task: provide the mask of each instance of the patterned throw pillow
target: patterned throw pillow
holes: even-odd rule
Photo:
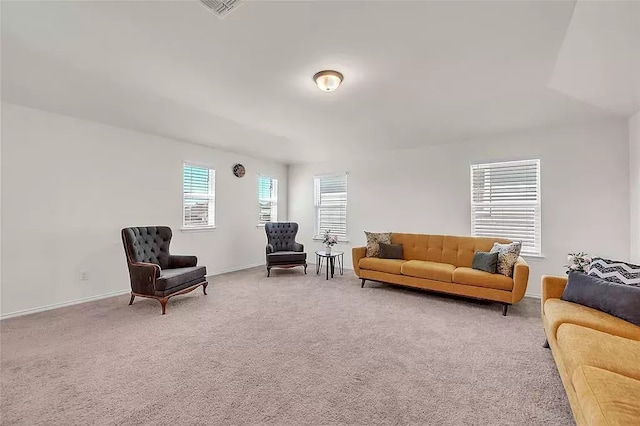
[[[640,266],[631,264],[625,262],[612,260],[601,258],[594,258],[589,268],[588,275],[595,276],[610,282],[633,286],[640,287]]]
[[[494,243],[494,245],[490,252],[491,253],[498,253],[497,273],[504,275],[512,278],[514,266],[518,259],[521,249],[521,242],[512,242],[514,243],[506,244]]]
[[[367,244],[366,257],[379,257],[379,243],[391,244],[391,233],[375,233],[364,231],[367,239]]]

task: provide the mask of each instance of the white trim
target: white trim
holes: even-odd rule
[[[1,315],[0,320],[21,316],[34,313],[42,312],[88,302],[99,300],[130,293],[132,289],[125,289],[127,290],[122,290],[99,295],[86,297],[65,302],[62,302],[35,308],[31,308]]]
[[[91,296],[64,302],[57,303],[40,307],[22,310],[0,315],[0,320],[27,315],[29,314],[47,311],[70,306],[99,300],[131,293],[130,287],[129,289],[112,292],[95,296]],[[266,265],[262,262],[254,264],[248,265],[235,268],[231,268],[215,272],[211,274],[207,274],[206,277],[211,277],[217,275],[248,269]]]
[[[208,231],[212,231],[218,228],[216,227],[218,226],[207,226],[205,227],[193,227],[181,228],[181,231],[184,232],[193,232],[204,231],[204,232]]]

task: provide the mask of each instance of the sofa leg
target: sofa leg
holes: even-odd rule
[[[366,280],[366,279],[363,278],[361,284],[361,288],[363,288],[365,284]]]
[[[543,348],[547,348],[548,349],[550,347],[547,339],[546,338],[543,344]]]
[[[509,304],[504,303],[506,304],[503,304],[502,310],[502,314],[503,316],[507,316],[507,312],[509,305]]]
[[[168,300],[168,298],[160,298],[162,299],[158,299],[161,305],[162,311],[162,315],[165,315],[166,313],[166,307]]]
[[[207,295],[206,289],[208,284],[208,282],[205,282],[203,285],[203,294],[206,295]]]
[[[129,305],[132,305],[135,298],[135,294],[132,293],[131,296],[130,300]]]
[[[270,275],[271,268],[267,267],[267,277],[271,276]]]

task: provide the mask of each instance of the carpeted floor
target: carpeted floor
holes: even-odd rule
[[[1,408],[3,425],[225,425],[378,424],[401,425],[573,425],[570,410],[550,352],[541,347],[544,339],[539,317],[539,300],[527,299],[502,316],[501,305],[453,298],[370,282],[363,290],[351,272],[326,282],[311,265],[307,277],[298,269],[272,272],[271,279],[259,268],[213,277],[206,297],[200,290],[171,300],[163,317],[158,302],[139,298],[129,307],[127,295],[8,320],[1,322]]]

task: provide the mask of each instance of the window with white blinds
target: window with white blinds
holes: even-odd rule
[[[329,176],[319,176],[314,179],[315,209],[315,215],[316,237],[320,239],[328,229],[332,235],[337,236],[339,240],[347,241],[347,174],[343,175]]]
[[[471,209],[472,235],[484,237],[498,237],[522,242],[522,254],[541,255],[541,209],[540,186],[540,159],[531,160],[478,164],[471,165]]]
[[[258,181],[258,216],[259,224],[264,224],[268,222],[277,222],[277,216],[278,186],[278,180],[276,179],[264,176],[259,176]]]
[[[215,224],[215,170],[204,167],[187,164],[183,164],[183,227],[196,229],[199,228],[212,228]]]

